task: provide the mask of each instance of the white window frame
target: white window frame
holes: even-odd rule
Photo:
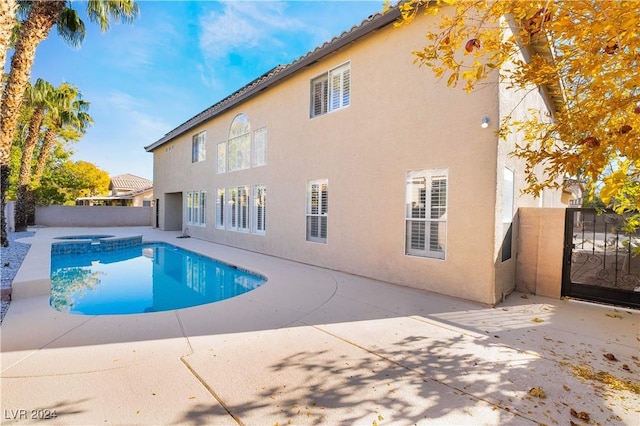
[[[206,191],[187,191],[186,216],[186,224],[193,226],[206,226]]]
[[[231,172],[251,168],[252,140],[251,126],[248,117],[244,114],[240,112],[232,121],[229,132],[226,153],[226,158],[227,162],[226,171]]]
[[[252,222],[252,232],[259,235],[264,235],[266,232],[267,204],[267,189],[265,185],[255,185],[253,188],[253,193],[252,197],[253,201]]]
[[[505,166],[503,170],[502,218],[503,228],[503,243],[501,249],[501,260],[504,262],[511,259],[513,254],[513,234],[512,225],[515,208],[515,174],[513,170]]]
[[[226,205],[225,202],[226,196],[226,192],[225,188],[218,188],[216,196],[216,216],[215,227],[218,229],[225,229],[225,210]]]
[[[246,185],[232,187],[227,189],[227,205],[228,207],[226,225],[227,225],[226,229],[239,232],[249,232],[250,228],[250,204],[251,200],[250,187]]]
[[[252,166],[255,167],[263,166],[267,164],[267,127],[262,128],[258,129],[253,132],[252,155]]]
[[[328,226],[328,179],[317,179],[307,181],[306,223],[306,240],[312,242],[323,243],[327,244]]]
[[[310,95],[310,117],[313,118],[334,111],[348,107],[350,105],[351,93],[351,64],[348,62],[330,70],[326,73],[311,80]]]
[[[226,152],[227,154],[227,145],[226,141],[217,144],[216,155],[216,173],[221,174],[226,172],[227,157]]]
[[[427,170],[411,171],[407,173],[405,204],[405,254],[410,255],[444,260],[446,258],[448,197],[449,190],[448,169]],[[441,186],[444,181],[444,192]]]
[[[202,131],[192,136],[192,163],[202,162],[206,160],[206,131]]]

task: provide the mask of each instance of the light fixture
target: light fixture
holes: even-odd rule
[[[482,119],[481,127],[483,128],[487,128],[489,125],[489,117],[484,116]]]

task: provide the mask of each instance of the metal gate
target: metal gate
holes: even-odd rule
[[[563,270],[562,295],[571,297],[623,306],[640,308],[640,254],[633,249],[640,247],[640,233],[628,234],[621,229],[624,224],[624,217],[609,211],[598,213],[595,209],[579,208],[569,208],[566,213]]]

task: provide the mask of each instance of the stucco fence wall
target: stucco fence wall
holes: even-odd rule
[[[99,227],[122,226],[152,226],[153,220],[153,207],[131,207],[109,206],[65,206],[54,205],[50,206],[36,206],[35,221],[36,225],[55,227]]]
[[[561,294],[565,220],[566,208],[519,208],[519,230],[518,253],[516,272],[516,290],[527,293],[556,298],[560,298]]]

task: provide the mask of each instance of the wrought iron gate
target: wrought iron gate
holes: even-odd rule
[[[579,208],[567,209],[565,227],[565,241],[562,290],[562,295],[571,297],[623,306],[640,308],[640,255],[633,250],[640,246],[640,233],[629,234],[621,230],[625,218],[609,211],[599,214],[595,209]]]

